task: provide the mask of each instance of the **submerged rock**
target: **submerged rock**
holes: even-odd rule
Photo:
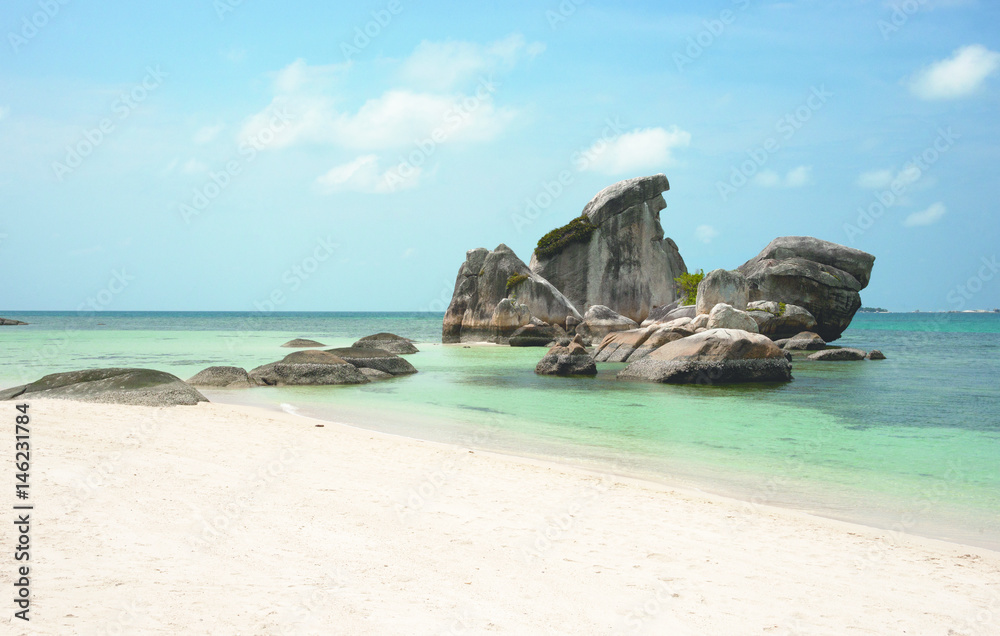
[[[821,361],[853,361],[864,360],[867,355],[865,351],[853,348],[835,348],[816,352],[808,356],[807,359]]]
[[[582,344],[580,339],[574,339],[570,344],[565,346],[559,345],[552,347],[536,366],[535,373],[541,375],[574,376],[591,376],[596,375],[597,371],[595,362]]]
[[[253,385],[246,370],[240,367],[230,366],[212,366],[201,371],[187,381],[188,385],[195,386],[221,388],[247,388]]]
[[[326,350],[326,353],[332,354],[359,368],[371,368],[395,375],[404,375],[416,373],[417,369],[406,360],[395,354],[380,349],[358,348],[351,347],[349,348],[338,348]]]
[[[871,351],[866,355],[866,359],[871,360],[885,360],[886,356],[879,350],[876,349]]]
[[[618,374],[618,378],[642,380],[664,383],[697,384],[710,384],[787,381],[791,380],[791,364],[785,357],[784,352],[765,336],[735,329],[713,329],[665,344],[646,356],[630,364]]]
[[[25,399],[62,399],[89,402],[152,406],[192,405],[208,401],[203,395],[174,375],[156,370],[136,368],[107,368],[75,371],[47,375],[30,384],[0,391],[0,400]]]
[[[766,300],[800,306],[809,312],[817,322],[815,330],[827,343],[838,339],[850,323],[855,313],[861,306],[860,293],[868,284],[875,257],[863,251],[810,237],[793,237],[776,238],[759,255],[737,268],[750,281],[750,301]]]
[[[322,347],[326,345],[314,340],[297,338],[283,344],[282,347],[291,348],[299,348]]]
[[[12,326],[23,325],[27,325],[30,323],[23,322],[18,320],[5,318],[0,318],[0,326]]]
[[[352,345],[353,348],[378,349],[399,355],[406,355],[420,352],[411,340],[391,333],[383,332],[361,338]]]
[[[664,235],[659,213],[667,206],[661,193],[670,189],[666,176],[660,174],[620,181],[602,190],[585,206],[580,217],[542,237],[531,258],[531,270],[545,278],[563,292],[573,305],[584,311],[595,305],[603,305],[640,324],[654,307],[671,303],[676,297],[674,278],[687,271],[675,243]]]
[[[363,384],[369,381],[354,365],[335,355],[325,351],[310,350],[292,353],[281,361],[263,365],[252,370],[248,374],[251,381],[255,384],[262,386],[332,385]]]
[[[790,338],[776,340],[775,344],[786,350],[822,350],[826,348],[826,343],[817,333],[805,331],[801,332]]]
[[[466,259],[458,273],[452,299],[444,318],[442,336],[443,343],[468,342],[494,342],[505,344],[512,333],[527,322],[517,324],[501,317],[494,324],[494,316],[501,302],[509,297],[510,302],[525,306],[529,316],[534,316],[549,324],[564,324],[567,316],[582,320],[582,316],[568,299],[545,278],[533,272],[506,245],[502,244],[492,251],[480,248],[467,252]]]

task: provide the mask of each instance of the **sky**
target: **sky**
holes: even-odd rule
[[[1000,4],[983,0],[632,2],[573,0],[483,2],[192,0],[152,3],[68,0],[6,0],[0,10],[0,265],[6,273],[0,310],[444,311],[466,250],[506,243],[527,263],[538,237],[576,217],[599,190],[622,179],[664,172],[672,184],[660,219],[691,270],[738,267],[780,235],[808,235],[869,251],[878,259],[862,303],[901,311],[1000,307],[1000,178]]]

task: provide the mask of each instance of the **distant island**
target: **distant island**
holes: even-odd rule
[[[862,306],[857,312],[864,313],[889,313],[888,309],[877,307],[870,307]]]

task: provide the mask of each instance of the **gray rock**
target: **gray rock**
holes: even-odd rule
[[[638,322],[618,314],[604,305],[593,305],[587,310],[581,327],[585,326],[584,335],[589,335],[593,341],[599,341],[610,332],[619,331],[625,331],[638,328]]]
[[[250,371],[248,375],[253,384],[264,386],[331,385],[340,385],[363,384],[369,382],[368,378],[353,365],[335,355],[325,351],[308,350],[292,353],[281,361],[260,366]]]
[[[552,283],[581,311],[595,305],[606,306],[638,323],[646,319],[653,308],[671,303],[677,298],[674,278],[685,272],[686,268],[675,243],[664,235],[659,213],[667,206],[661,193],[669,189],[667,178],[660,174],[619,182],[599,192],[585,207],[578,222],[594,229],[577,241],[568,243],[551,252],[541,245],[533,254],[530,263],[532,270]]]
[[[646,320],[649,320],[653,322],[664,322],[669,314],[680,306],[680,300],[676,300],[667,304],[654,307],[647,316]]]
[[[688,305],[684,306],[680,306],[675,309],[670,311],[662,320],[661,322],[669,322],[681,318],[689,318],[694,319],[697,315],[696,305]]]
[[[817,333],[805,331],[801,332],[790,338],[776,340],[774,344],[786,350],[822,350],[826,348],[826,343]]]
[[[595,351],[594,359],[598,362],[630,362],[643,357],[662,345],[683,338],[693,333],[682,328],[673,328],[661,325],[654,325],[649,327],[611,333],[607,334]]]
[[[618,378],[653,381],[662,383],[707,384],[789,381],[791,377],[791,364],[785,357],[784,352],[765,336],[735,329],[713,329],[665,344],[646,356],[630,364],[618,374]]]
[[[688,329],[692,330],[703,329],[707,328],[708,323],[710,318],[710,314],[699,314],[693,318],[690,323],[686,325]]]
[[[814,330],[828,343],[840,337],[861,305],[859,292],[867,286],[875,258],[866,252],[810,237],[781,237],[774,240],[757,256],[738,268],[750,282],[750,301],[767,300],[800,306],[813,315],[817,322]]]
[[[866,356],[866,352],[862,350],[851,348],[833,348],[819,351],[808,356],[807,359],[821,361],[853,361],[864,360]]]
[[[30,323],[23,322],[18,320],[5,318],[0,318],[0,326],[12,326],[23,325],[27,325]]]
[[[299,348],[322,347],[326,345],[313,340],[297,338],[285,343],[280,346],[288,348]]]
[[[597,372],[596,365],[593,359],[579,342],[575,340],[568,346],[556,346],[551,348],[536,366],[535,373],[541,375],[574,376],[594,376]]]
[[[697,314],[709,314],[717,304],[725,304],[742,311],[746,308],[749,298],[749,282],[741,272],[717,269],[708,273],[699,284],[697,291],[696,310]]]
[[[708,329],[737,329],[754,333],[758,332],[757,322],[747,313],[727,304],[720,303],[716,305],[711,309],[706,327]]]
[[[795,305],[766,301],[751,302],[748,308],[748,313],[757,323],[759,332],[776,340],[790,337],[805,331],[811,331],[817,327],[817,320],[805,309]]]
[[[879,350],[876,349],[871,351],[866,355],[866,359],[871,360],[885,360],[886,356]]]
[[[468,342],[494,342],[506,344],[510,335],[523,324],[510,323],[509,317],[497,317],[502,326],[495,325],[493,321],[498,305],[509,296],[510,302],[526,306],[529,314],[549,324],[563,324],[568,315],[582,321],[582,316],[568,299],[541,275],[533,272],[505,245],[501,244],[493,251],[480,248],[468,251],[465,261],[459,270],[452,299],[443,321],[442,338],[443,343]]]
[[[201,371],[186,381],[189,385],[194,386],[218,388],[247,388],[253,385],[246,370],[240,367],[230,366],[212,366]]]
[[[379,349],[399,355],[404,355],[413,354],[419,352],[412,340],[390,333],[383,332],[361,338],[352,345],[353,348]]]
[[[380,349],[360,348],[349,347],[351,348],[338,348],[326,350],[326,352],[334,355],[359,368],[371,368],[395,375],[403,375],[416,373],[417,369],[408,361],[395,354]]]
[[[396,377],[391,374],[374,368],[363,367],[358,369],[364,376],[370,380],[379,380],[390,379]]]
[[[567,334],[562,328],[557,325],[543,325],[529,324],[518,329],[513,333],[509,339],[509,345],[515,347],[522,347],[537,346],[542,347],[547,346],[554,341],[567,338]]]
[[[196,390],[172,374],[150,369],[128,368],[107,368],[75,371],[48,375],[32,383],[0,392],[0,400],[23,399],[61,399],[88,402],[151,406],[191,405],[209,401]]]

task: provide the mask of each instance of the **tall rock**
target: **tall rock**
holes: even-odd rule
[[[662,174],[622,181],[600,191],[585,207],[581,216],[562,228],[552,231],[541,239],[531,258],[531,270],[552,283],[582,312],[594,305],[603,305],[639,323],[646,319],[653,307],[668,304],[676,298],[674,278],[687,270],[675,243],[664,235],[659,213],[667,206],[661,193],[669,189],[668,179]]]
[[[582,322],[582,316],[568,299],[543,277],[533,272],[505,244],[500,244],[493,252],[483,248],[470,250],[458,273],[452,300],[444,317],[442,340],[445,343],[486,341],[506,344],[512,332],[535,317],[549,324],[564,326],[568,316]]]
[[[836,340],[849,325],[854,315],[861,305],[859,292],[868,285],[875,257],[863,251],[810,237],[779,237],[772,241],[761,253],[738,268],[747,278],[750,284],[749,301],[771,301],[790,304],[805,308],[816,319],[817,325],[813,330],[828,342]]]

